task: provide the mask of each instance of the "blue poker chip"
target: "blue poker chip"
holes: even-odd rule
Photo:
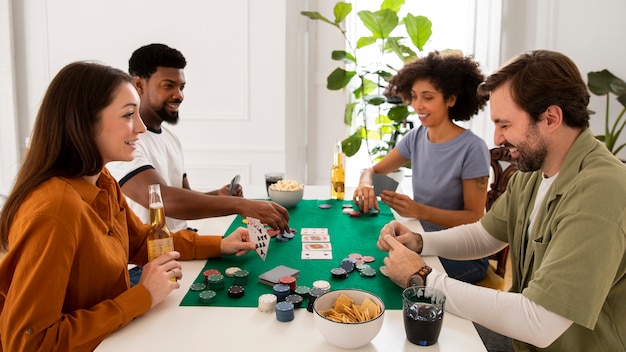
[[[285,237],[281,234],[279,234],[274,237],[278,242],[287,242],[291,239]]]
[[[347,258],[341,261],[340,267],[343,269],[348,273],[354,271],[356,265],[352,258]]]
[[[287,239],[291,239],[295,237],[294,233],[290,232],[285,232],[281,234],[281,236]]]

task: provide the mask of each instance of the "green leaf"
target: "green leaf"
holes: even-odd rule
[[[367,96],[365,99],[366,103],[370,105],[378,106],[386,102],[387,100],[387,98],[385,96],[381,95],[373,95],[371,96]]]
[[[366,78],[362,78],[361,80],[361,84],[358,88],[353,91],[353,93],[356,99],[361,99],[374,91],[378,88],[378,84]]]
[[[378,115],[375,120],[375,123],[380,125],[392,123],[392,120],[386,115],[380,114],[382,115]]]
[[[338,90],[343,88],[347,86],[351,79],[356,75],[356,71],[347,71],[341,68],[337,68],[327,77],[327,89],[332,90]]]
[[[403,0],[384,0],[381,5],[380,9],[388,9],[394,11],[395,13],[399,12],[399,11],[404,4],[406,2]]]
[[[370,30],[375,38],[384,39],[388,38],[390,34],[397,26],[399,22],[397,14],[393,11],[388,9],[384,9],[374,12],[365,10],[358,12],[358,16],[362,21],[366,28]]]
[[[342,141],[342,150],[345,155],[349,157],[352,156],[358,152],[361,146],[362,140],[362,138],[355,132],[356,133],[352,135]]]
[[[346,105],[344,111],[344,124],[351,127],[354,114],[354,109],[358,102],[352,102],[347,104]]]
[[[432,34],[432,23],[427,17],[423,16],[415,16],[409,13],[403,20],[408,34],[411,39],[412,43],[420,50],[418,51],[423,51],[423,47],[429,39]]]
[[[350,3],[343,2],[339,2],[334,6],[335,23],[338,24],[344,20],[350,13],[352,10],[352,4]]]
[[[355,63],[356,61],[355,57],[350,53],[349,53],[344,50],[333,50],[331,54],[331,58],[334,60],[338,61],[342,61],[346,63]]]
[[[367,37],[362,37],[357,40],[357,48],[360,49],[364,47],[368,46],[374,43],[376,43],[376,38],[371,36]]]
[[[417,57],[417,55],[411,48],[407,46],[402,44],[401,40],[405,38],[392,37],[394,38],[389,38],[386,42],[385,46],[385,50],[391,52],[395,53],[402,62],[405,62],[412,59]]]
[[[610,91],[610,87],[611,81],[617,77],[605,69],[605,70],[594,72],[588,72],[588,82],[587,86],[592,93],[596,95],[601,96],[608,94]]]
[[[397,122],[401,122],[405,120],[410,114],[408,107],[405,105],[400,105],[392,107],[389,111],[388,115],[390,119]]]
[[[326,17],[322,16],[319,12],[301,11],[301,15],[308,17],[313,20],[320,20],[329,24],[336,26],[336,24],[332,21],[328,20]]]

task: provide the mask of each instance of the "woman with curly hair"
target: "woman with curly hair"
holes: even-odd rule
[[[387,174],[411,161],[413,197],[387,190],[380,193],[381,200],[402,216],[419,220],[426,231],[434,231],[477,221],[484,215],[490,162],[489,151],[485,142],[470,131],[454,123],[454,121],[468,121],[486,105],[487,98],[477,96],[477,88],[484,78],[474,58],[453,53],[447,54],[433,52],[425,57],[406,64],[389,82],[387,94],[399,97],[413,108],[421,123],[419,127],[409,131],[383,159],[372,167],[363,171],[353,197],[354,203],[367,213],[371,208],[379,209],[372,184],[372,174]],[[454,261],[440,258],[449,276],[467,282],[474,283],[483,279],[489,266],[486,258],[469,261]]]

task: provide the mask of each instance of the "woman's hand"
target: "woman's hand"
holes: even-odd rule
[[[149,292],[151,299],[151,308],[157,305],[175,289],[179,289],[180,285],[178,281],[171,281],[172,277],[179,281],[182,277],[182,269],[180,264],[176,261],[180,256],[179,252],[173,251],[164,254],[160,256],[143,266],[142,273],[139,283],[143,285]]]

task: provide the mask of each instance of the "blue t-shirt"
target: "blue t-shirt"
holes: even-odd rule
[[[462,181],[468,179],[489,176],[490,156],[488,148],[485,142],[468,129],[452,140],[444,143],[433,143],[428,140],[427,127],[421,126],[408,132],[397,144],[397,149],[404,158],[411,159],[413,195],[415,201],[422,204],[448,210],[464,210],[463,189]],[[434,231],[443,229],[445,227],[421,220],[422,225],[426,231]]]

